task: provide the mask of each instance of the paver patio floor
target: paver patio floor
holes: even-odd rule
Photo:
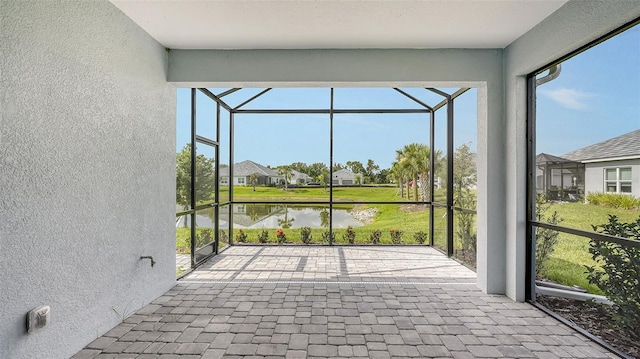
[[[529,304],[514,302],[504,296],[484,294],[476,288],[474,272],[428,247],[347,247],[235,246],[225,251],[177,283],[175,287],[79,352],[74,358],[421,358],[611,358],[617,357]]]

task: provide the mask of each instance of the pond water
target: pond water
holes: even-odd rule
[[[329,210],[327,206],[311,206],[272,204],[233,204],[233,225],[235,229],[242,228],[299,228],[303,227],[320,228],[329,228]],[[363,223],[355,219],[347,209],[333,209],[332,214],[333,228],[347,228],[348,226],[357,227],[363,226]],[[197,227],[213,227],[213,209],[209,210],[199,211],[196,217]],[[220,223],[221,227],[226,227],[228,222],[228,216],[223,209],[227,206],[220,209],[221,216]]]

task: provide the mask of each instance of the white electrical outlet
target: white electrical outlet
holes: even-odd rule
[[[44,327],[49,324],[50,318],[50,306],[41,306],[32,310],[28,313],[27,328],[28,333],[32,333],[33,331]]]

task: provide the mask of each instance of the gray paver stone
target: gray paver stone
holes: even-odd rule
[[[83,349],[70,358],[73,359],[92,359],[99,355],[101,351],[96,349]]]
[[[115,342],[116,340],[115,338],[107,337],[103,336],[95,340],[88,345],[87,346],[88,349],[104,349]]]
[[[113,353],[118,354],[124,352],[122,351],[132,344],[129,342],[120,342],[116,341],[103,350],[104,353]]]
[[[279,356],[286,355],[287,350],[288,346],[284,344],[259,344],[256,353],[256,355],[268,356],[270,355],[275,356]]]
[[[391,356],[394,357],[418,357],[421,355],[420,354],[415,346],[405,345],[388,345],[388,350]]]
[[[369,357],[372,359],[390,359],[391,357],[391,356],[388,351],[369,351]]]
[[[146,348],[150,346],[151,342],[132,342],[128,347],[123,350],[123,353],[143,353]]]
[[[308,346],[308,350],[307,351],[309,356],[334,357],[336,357],[338,353],[337,346],[329,345],[320,345],[312,344]]]
[[[243,355],[241,356],[253,355],[257,352],[258,345],[254,344],[230,344],[228,348],[227,349],[226,354],[233,355]]]
[[[486,358],[500,358],[505,356],[501,352],[497,350],[495,346],[477,345],[471,345],[466,347],[475,357]]]
[[[285,356],[286,359],[306,359],[307,357],[307,352],[302,350],[288,350]]]

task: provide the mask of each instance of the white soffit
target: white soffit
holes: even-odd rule
[[[393,0],[379,1],[331,1],[327,0],[305,1],[248,1],[244,0],[228,1],[189,1],[185,0],[155,1],[110,0],[110,1],[164,46],[173,49],[313,49],[380,48],[504,48],[536,25],[567,2],[567,0],[447,0],[413,1]]]

